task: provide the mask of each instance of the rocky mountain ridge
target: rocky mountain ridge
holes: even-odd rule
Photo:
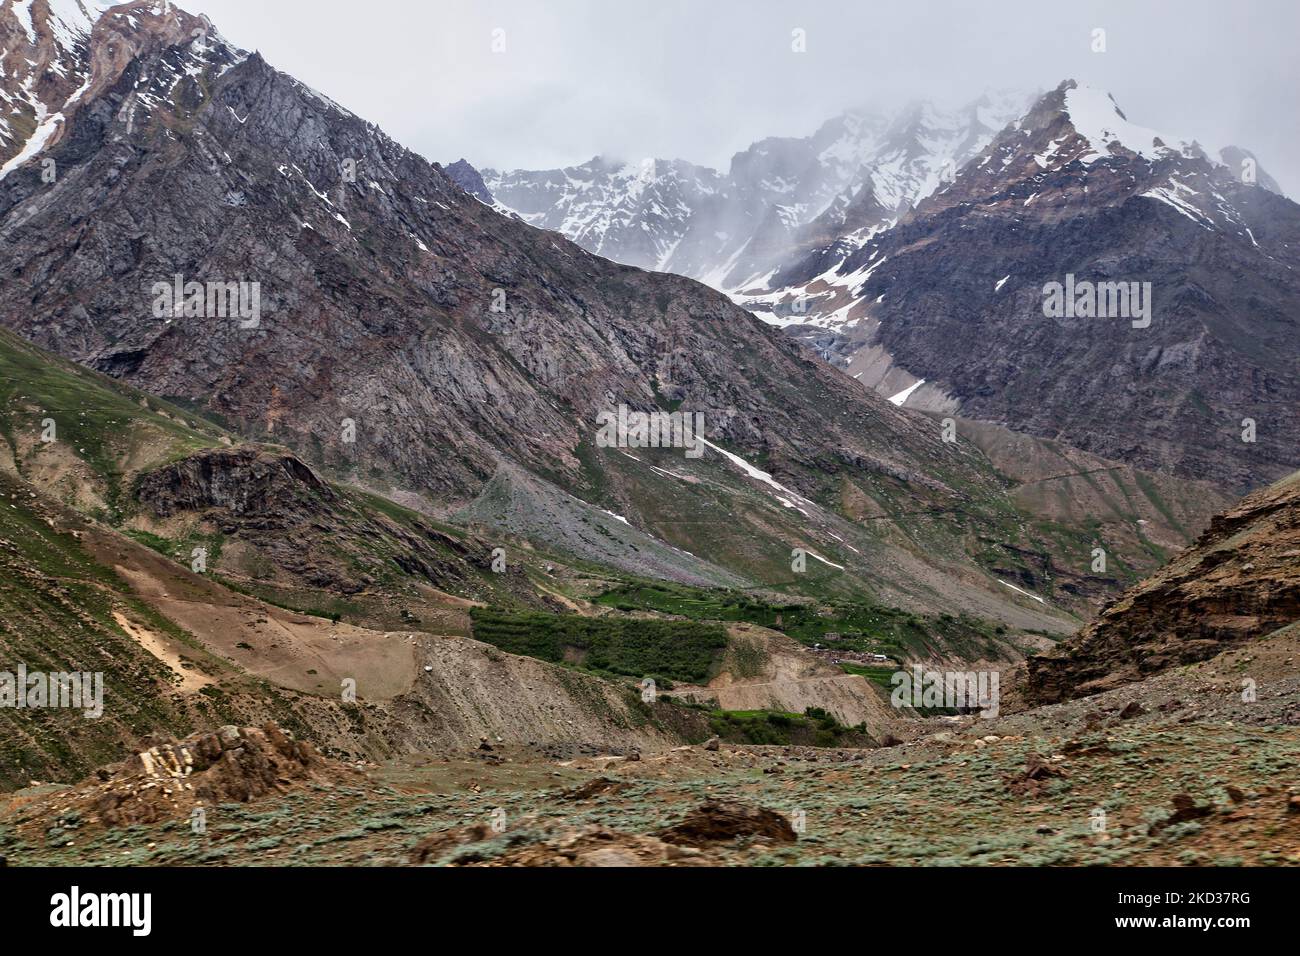
[[[1177,555],[1169,565],[1105,608],[1081,633],[1049,654],[1028,659],[1028,696],[1031,703],[1044,704],[1098,693],[1187,664],[1194,664],[1230,650],[1244,648],[1300,620],[1300,477],[1299,473],[1251,495],[1216,518],[1194,546]]]
[[[1137,465],[1212,480],[1242,491],[1294,469],[1295,394],[1300,385],[1292,349],[1300,291],[1295,277],[1300,207],[1283,196],[1249,153],[1230,147],[1214,157],[1198,144],[1161,135],[1130,122],[1107,94],[1068,82],[1046,96],[941,188],[891,228],[873,231],[860,243],[835,242],[782,271],[742,300],[814,346],[858,381],[908,407],[998,422]],[[1101,305],[1051,311],[1046,293],[1051,287],[1076,289],[1080,295],[1102,289]]]
[[[82,55],[105,70],[39,158],[54,160],[59,173],[47,183],[35,156],[0,182],[0,241],[10,273],[0,292],[2,321],[35,343],[221,421],[248,438],[285,444],[329,474],[434,514],[463,514],[486,529],[574,547],[586,559],[697,584],[788,581],[792,550],[810,546],[836,578],[822,586],[877,594],[891,603],[1003,619],[1018,627],[1064,630],[1069,612],[1011,591],[990,572],[989,548],[1047,554],[1074,565],[1088,552],[1082,529],[1072,530],[1068,557],[1056,532],[1025,526],[1003,480],[976,447],[943,441],[938,428],[874,397],[781,334],[689,279],[612,264],[555,235],[499,215],[367,122],[172,8],[137,2],[105,13]],[[600,448],[596,416],[621,405],[643,414],[703,414],[707,444],[698,463],[668,449]],[[143,24],[141,46],[129,59],[112,58],[121,14]],[[222,315],[206,299],[230,295]]]

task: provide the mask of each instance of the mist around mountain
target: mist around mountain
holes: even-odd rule
[[[832,119],[807,139],[766,139],[736,156],[727,174],[653,159],[632,166],[598,159],[563,171],[487,173],[485,182],[499,207],[609,257],[657,270],[686,274],[728,291],[737,303],[803,342],[882,397],[920,411],[996,422],[1146,468],[1209,479],[1242,492],[1293,470],[1295,365],[1285,344],[1294,335],[1296,207],[1248,149],[1184,141],[1131,121],[1107,92],[1066,81],[1046,95],[989,94],[951,114],[917,103],[889,117],[854,112]],[[714,229],[719,208],[753,227]],[[1106,379],[1123,379],[1123,389],[1098,388]]]
[[[893,226],[841,238],[789,265],[740,299],[818,349],[855,379],[908,407],[993,421],[1145,467],[1211,479],[1241,492],[1289,473],[1294,467],[1296,368],[1286,344],[1296,331],[1295,248],[1300,206],[1280,195],[1252,155],[1236,147],[1212,151],[1194,141],[1179,141],[1128,120],[1110,95],[1066,81],[1000,134],[953,178]]]
[[[482,181],[494,202],[533,225],[560,232],[595,254],[646,269],[684,274],[723,290],[745,287],[806,249],[852,230],[897,218],[974,155],[1033,99],[1029,94],[1002,92],[986,94],[958,109],[945,111],[920,101],[890,113],[858,109],[830,119],[808,137],[770,137],[735,155],[725,172],[677,160],[650,158],[629,162],[598,156],[578,166],[549,170],[481,170]]]

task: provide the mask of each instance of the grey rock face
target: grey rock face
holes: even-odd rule
[[[475,168],[463,158],[446,167],[445,171],[454,183],[471,195],[488,205],[492,205],[494,201],[492,194]]]
[[[4,322],[37,343],[149,390],[204,408],[253,436],[283,441],[341,473],[395,477],[403,486],[465,501],[507,460],[571,489],[587,484],[576,450],[594,440],[596,412],[618,403],[651,410],[664,394],[708,415],[709,437],[769,453],[794,475],[819,460],[866,461],[903,473],[925,473],[937,463],[961,467],[963,452],[936,446],[929,429],[883,405],[723,298],[684,278],[646,273],[599,259],[561,238],[501,216],[469,196],[444,173],[328,99],[214,36],[186,40],[188,20],[151,27],[136,54],[120,64],[91,46],[86,56],[104,65],[103,92],[82,102],[50,154],[59,164],[58,180],[47,184],[30,162],[0,182],[0,248],[6,268],[0,303]],[[172,300],[176,279],[202,285],[203,309]],[[213,287],[231,294],[225,316],[213,310]],[[254,303],[258,309],[231,316],[235,302]]]

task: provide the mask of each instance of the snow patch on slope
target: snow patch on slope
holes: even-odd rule
[[[918,388],[925,384],[925,380],[921,379],[906,389],[890,397],[889,401],[896,406],[902,407],[907,400]]]
[[[998,582],[1008,588],[1032,599],[1037,601],[1045,606],[1047,602],[1042,597],[1038,596],[998,578]]]

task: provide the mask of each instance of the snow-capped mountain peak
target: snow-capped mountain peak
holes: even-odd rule
[[[143,123],[152,105],[162,101],[183,77],[196,75],[205,63],[220,61],[228,65],[247,56],[223,40],[206,18],[193,16],[165,0],[140,0],[116,4],[103,0],[0,0],[0,35],[7,38],[0,56],[0,179],[57,143],[76,109],[116,80],[131,58],[147,47],[175,49],[165,73],[139,79],[126,114],[131,123]]]
[[[1101,157],[1110,156],[1122,148],[1154,162],[1175,154],[1191,157],[1206,157],[1206,152],[1197,141],[1188,141],[1136,124],[1128,119],[1111,94],[1091,86],[1075,85],[1064,90],[1064,103],[1062,110],[1077,133],[1087,141],[1091,152],[1079,157],[1082,162],[1089,163]]]
[[[1209,152],[1197,140],[1172,136],[1131,121],[1108,93],[1067,81],[1043,96],[1017,121],[1006,126],[944,183],[906,213],[890,218],[877,211],[875,224],[834,235],[822,247],[732,297],[764,320],[788,328],[884,397],[895,397],[925,379],[902,399],[910,406],[950,412],[981,397],[980,388],[950,369],[947,386],[937,370],[952,327],[917,349],[913,324],[942,324],[980,301],[991,316],[1005,316],[1012,298],[1069,271],[1109,276],[1131,272],[1146,278],[1185,311],[1225,312],[1250,297],[1234,286],[1213,297],[1202,292],[1187,278],[1206,256],[1240,264],[1230,275],[1244,287],[1257,272],[1289,280],[1300,222],[1300,207],[1286,200],[1248,152],[1235,146]],[[1195,280],[1207,286],[1223,278],[1218,273]]]
[[[680,160],[646,158],[630,163],[599,156],[578,166],[539,171],[483,169],[482,178],[494,201],[536,226],[560,231],[592,252],[640,267],[682,273],[723,289],[746,287],[807,249],[835,237],[875,225],[910,208],[932,192],[1008,123],[1020,117],[1031,98],[1023,93],[988,93],[959,109],[947,110],[919,101],[891,113],[857,108],[826,121],[809,137],[768,137],[735,154],[726,173]]]

